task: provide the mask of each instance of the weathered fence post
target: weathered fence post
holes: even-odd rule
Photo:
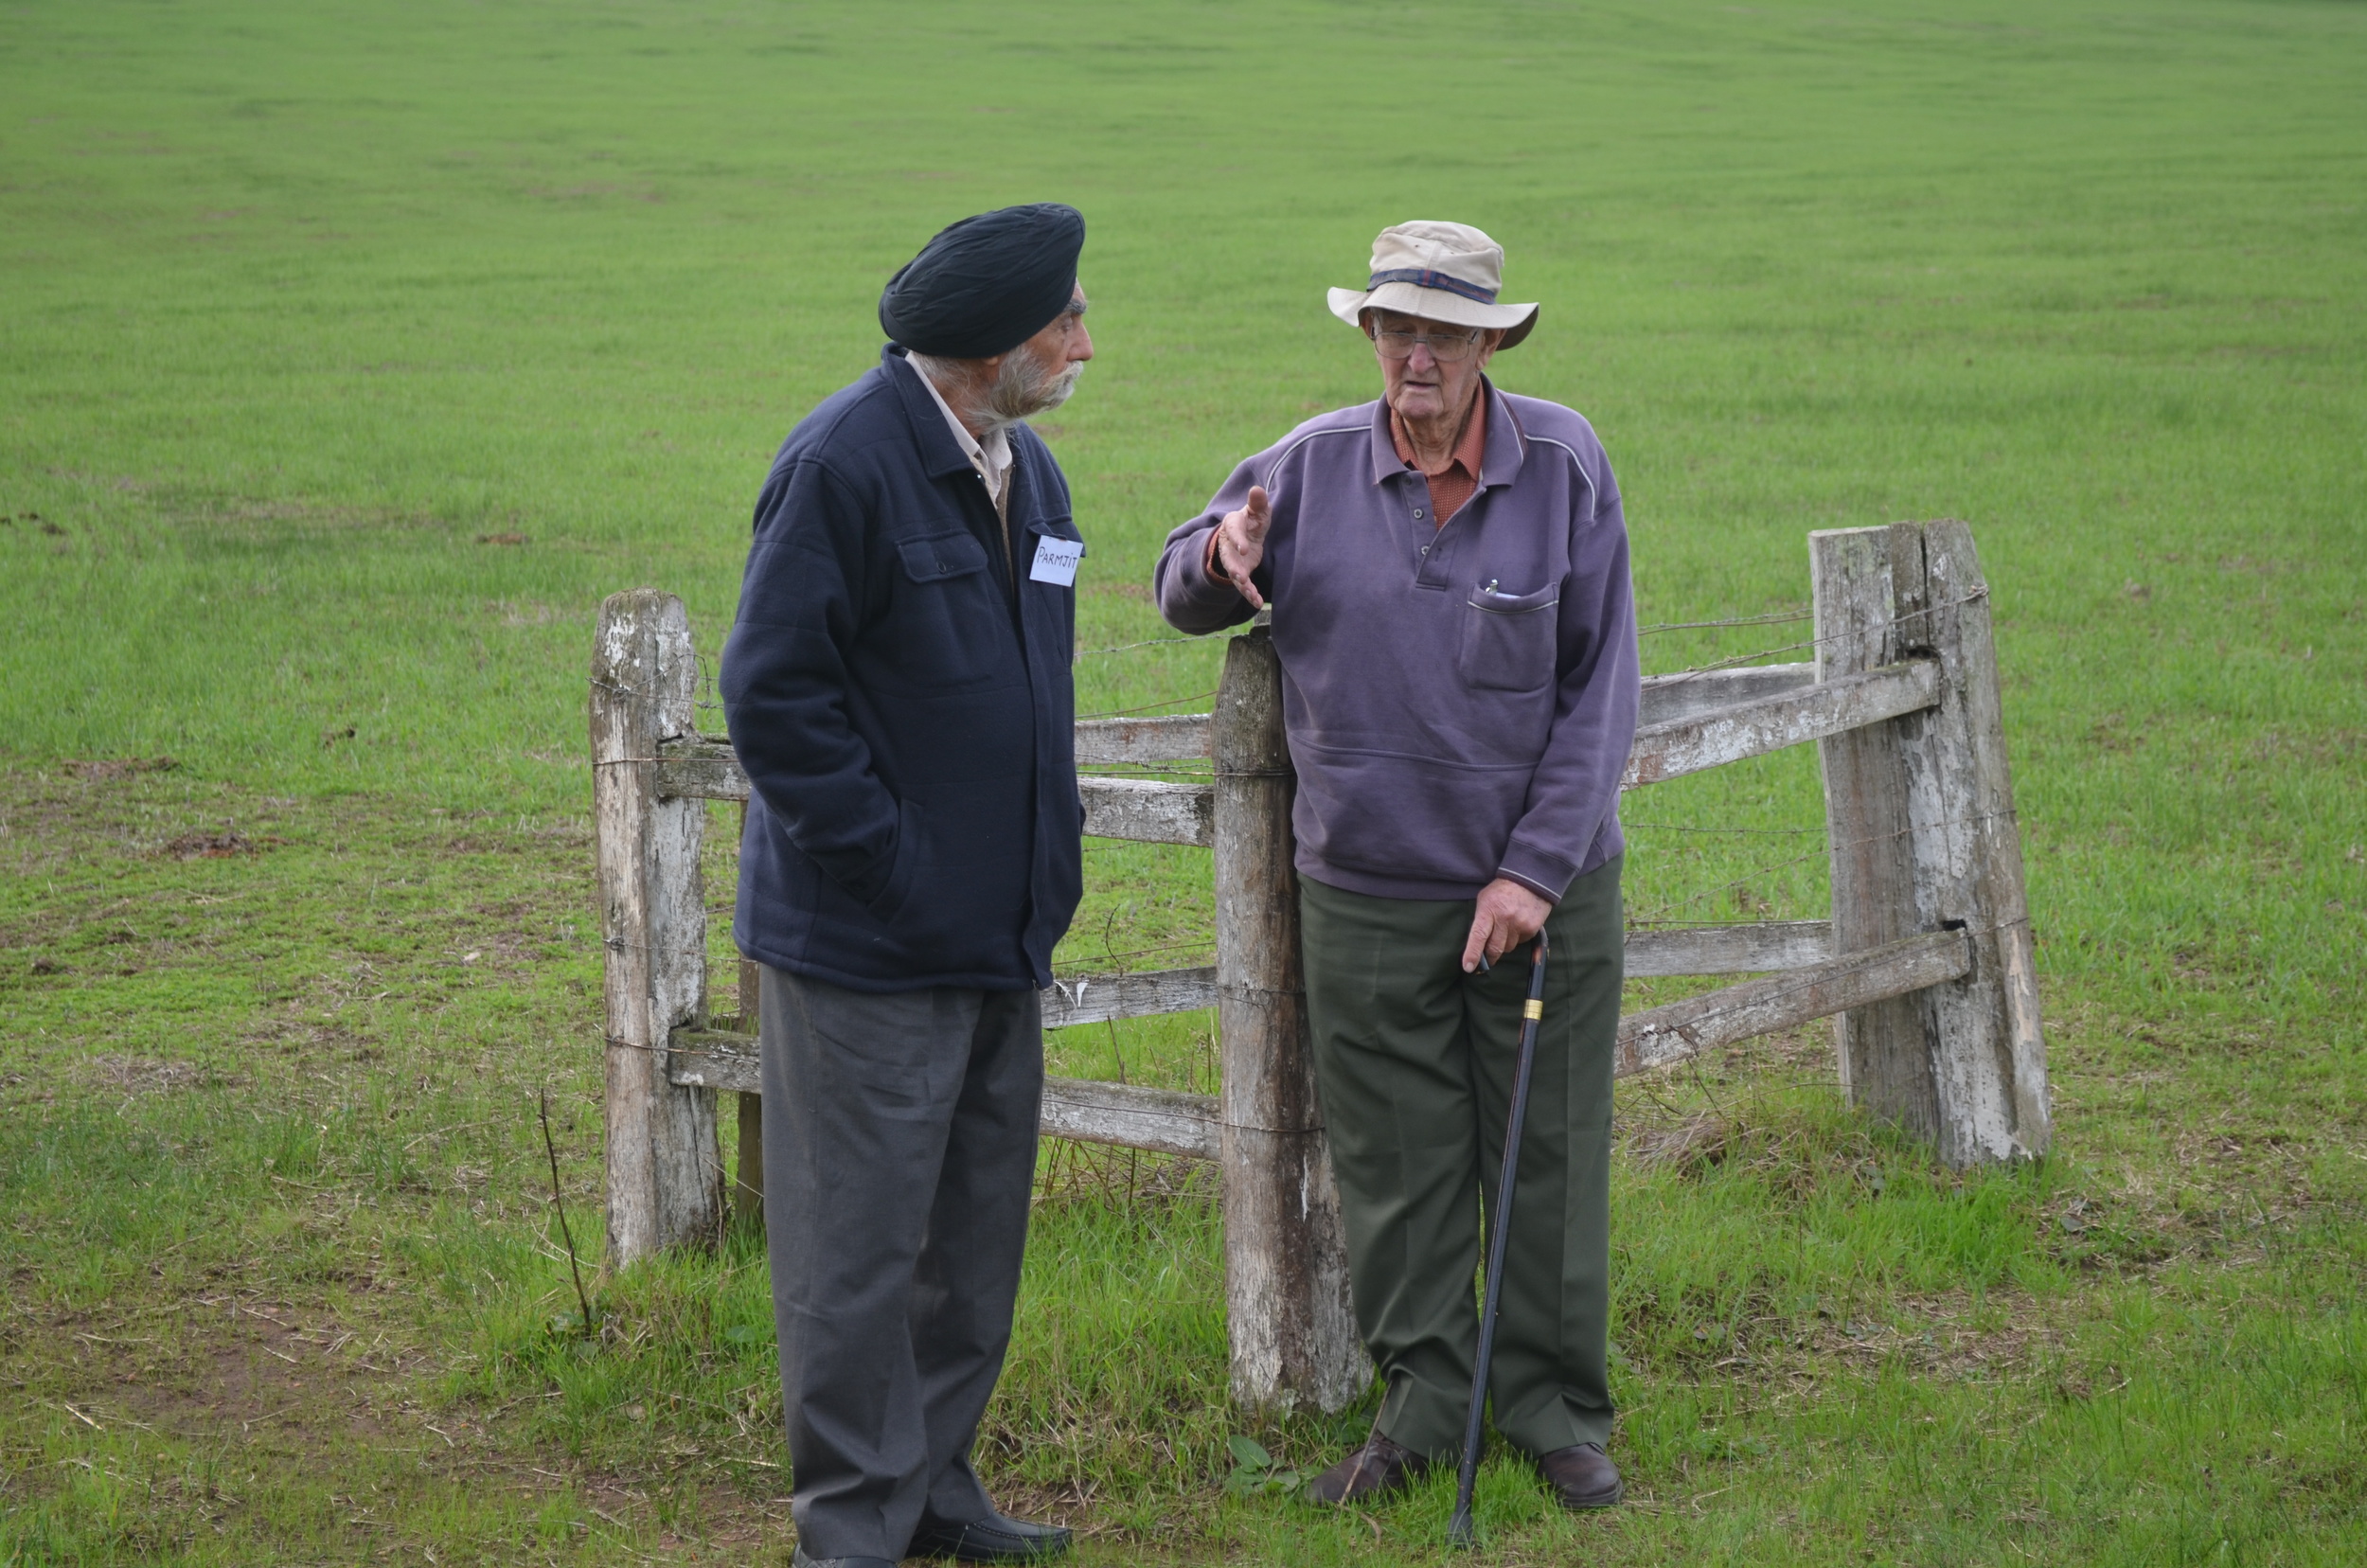
[[[1931,1142],[1952,1167],[2044,1153],[2051,1135],[2042,1038],[2019,837],[2006,765],[1986,592],[1967,526],[1949,520],[1810,534],[1820,682],[1921,656],[1937,658],[1942,675],[1939,705],[1822,739],[1836,953],[1856,953],[1924,932],[1964,929],[1973,960],[1965,977],[1852,1010],[1838,1017],[1842,1084],[1854,1103]]]
[[[762,1108],[760,1093],[743,1091],[737,1095],[738,1150],[733,1186],[733,1213],[742,1225],[760,1232],[764,1223],[764,1195],[762,1151]],[[751,1036],[756,1032],[753,1017],[741,1027]]]
[[[603,606],[596,646],[590,701],[595,824],[605,957],[605,1088],[609,1261],[621,1266],[677,1243],[709,1240],[717,1235],[723,1191],[713,1091],[673,1085],[667,1075],[670,1031],[693,1021],[703,1000],[705,928],[699,864],[707,804],[703,799],[659,797],[656,768],[660,741],[692,732],[695,663],[686,615],[678,597],[642,588],[612,596]]]
[[[1259,626],[1231,640],[1215,710],[1211,745],[1216,770],[1213,839],[1221,1083],[1221,1163],[1232,1395],[1246,1405],[1341,1409],[1365,1390],[1372,1373],[1354,1326],[1343,1235],[1316,1088],[1307,1019],[1290,816],[1293,779],[1284,737],[1279,665],[1267,630]]]
[[[760,1094],[742,1092],[737,1095],[738,1149],[732,1189],[733,1213],[742,1225],[761,1231],[763,1222],[762,1105]],[[762,966],[743,956],[739,961],[738,991],[739,1008],[737,1028],[742,1035],[759,1035]],[[745,841],[747,803],[742,800],[738,814],[740,843]]]

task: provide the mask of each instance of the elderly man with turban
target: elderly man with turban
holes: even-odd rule
[[[1595,432],[1569,407],[1497,389],[1486,366],[1533,330],[1538,306],[1498,303],[1503,251],[1477,228],[1418,221],[1381,232],[1365,290],[1331,290],[1331,310],[1368,337],[1383,384],[1380,399],[1313,419],[1239,466],[1202,514],[1171,532],[1155,575],[1161,611],[1177,629],[1200,633],[1246,620],[1270,601],[1297,790],[1293,812],[1308,1006],[1360,1327],[1386,1387],[1371,1437],[1311,1485],[1318,1499],[1345,1504],[1396,1490],[1461,1450],[1478,1338],[1473,1276],[1501,1158],[1528,964],[1495,962],[1545,930],[1551,953],[1488,1394],[1498,1433],[1533,1458],[1563,1505],[1582,1509],[1619,1502],[1607,1374],[1609,1133],[1622,963],[1618,784],[1632,740],[1640,682],[1620,492]]]
[[[1023,420],[1062,401],[1093,352],[1076,274],[1085,223],[1072,207],[1042,204],[987,212],[943,230],[887,286],[878,312],[888,341],[878,365],[813,409],[780,448],[758,500],[738,616],[722,654],[721,687],[733,745],[753,785],[741,851],[736,940],[760,965],[765,1209],[801,1564],[881,1568],[912,1553],[989,1561],[1052,1557],[1069,1546],[1069,1532],[1001,1516],[973,1472],[970,1452],[1007,1348],[1028,1216],[1043,1069],[1038,994],[1079,897],[1081,811],[1073,757],[1074,579],[1082,548],[1060,468]]]

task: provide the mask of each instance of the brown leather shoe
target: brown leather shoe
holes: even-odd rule
[[[1600,1444],[1588,1442],[1547,1452],[1537,1460],[1539,1469],[1563,1506],[1575,1510],[1607,1507],[1621,1504],[1625,1492],[1620,1473]]]
[[[1308,1495],[1316,1502],[1333,1505],[1356,1503],[1394,1493],[1409,1486],[1430,1470],[1433,1461],[1375,1432],[1367,1441],[1308,1485]]]

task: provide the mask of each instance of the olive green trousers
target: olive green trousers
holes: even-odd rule
[[[1475,1275],[1482,1259],[1483,1206],[1491,1224],[1532,950],[1517,948],[1489,972],[1465,975],[1459,965],[1474,901],[1406,900],[1351,893],[1301,879],[1302,941],[1316,1066],[1344,1221],[1357,1320],[1387,1390],[1375,1430],[1427,1456],[1460,1453],[1479,1335]],[[1530,1455],[1610,1437],[1613,1413],[1607,1381],[1610,1154],[1613,1058],[1623,969],[1620,860],[1575,881],[1548,920],[1547,983],[1515,1195],[1488,1393],[1496,1430]]]

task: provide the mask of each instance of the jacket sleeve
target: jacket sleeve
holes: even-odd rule
[[[1559,610],[1563,665],[1553,726],[1498,872],[1557,902],[1614,812],[1621,779],[1632,746],[1640,698],[1640,666],[1623,509],[1607,461],[1597,456],[1600,474],[1591,516],[1575,520],[1571,570]]]
[[[866,511],[838,477],[817,462],[800,460],[771,479],[759,502],[738,615],[724,650],[720,684],[733,746],[766,811],[781,823],[792,842],[856,900],[876,909],[886,898],[898,846],[899,803],[876,772],[870,749],[850,722],[844,696],[849,686],[846,660],[865,597]]]
[[[1154,594],[1163,617],[1177,630],[1194,634],[1212,633],[1250,620],[1255,614],[1248,601],[1231,582],[1207,571],[1209,538],[1225,515],[1245,506],[1256,472],[1269,454],[1261,454],[1240,463],[1202,513],[1174,529],[1168,536],[1154,572]],[[1262,596],[1272,598],[1272,537],[1270,533],[1267,559],[1251,577]]]

